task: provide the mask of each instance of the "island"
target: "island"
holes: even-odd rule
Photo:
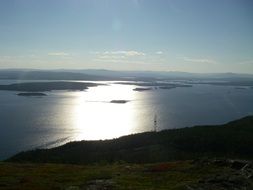
[[[132,90],[137,91],[143,91],[152,90],[152,88],[135,88]]]
[[[177,87],[164,86],[159,86],[159,89],[172,89]]]
[[[253,88],[253,80],[251,79],[246,79],[248,80],[244,79],[246,80],[235,80],[219,81],[204,81],[206,80],[200,81],[189,81],[186,83],[193,84],[205,84],[209,85],[226,86],[230,86],[246,88],[251,87]]]
[[[113,103],[124,104],[130,101],[128,100],[111,100],[110,103]]]
[[[59,81],[55,82],[35,82],[21,83],[17,83],[5,85],[0,85],[0,90],[16,91],[29,92],[41,92],[55,90],[84,90],[89,88],[87,87],[94,87],[100,85],[105,85],[103,84],[92,83],[84,82],[70,82],[62,81]]]
[[[247,90],[249,88],[243,87],[235,87],[236,90]]]
[[[189,84],[179,83],[167,82],[163,81],[157,82],[158,81],[155,81],[151,82],[119,82],[115,84],[128,85],[130,85],[141,86],[133,89],[135,91],[144,91],[151,90],[156,89],[154,90],[161,89],[173,89],[179,87],[191,87],[193,86]]]
[[[159,82],[156,81],[152,82],[118,82],[115,84],[130,85],[151,87],[157,87],[161,86],[166,87],[164,86],[169,87],[192,87],[192,85],[188,84],[181,83],[177,82],[178,83],[172,82],[168,82],[164,81],[163,83],[163,81]]]
[[[38,92],[27,92],[25,93],[19,93],[16,95],[21,96],[47,96],[47,94]]]

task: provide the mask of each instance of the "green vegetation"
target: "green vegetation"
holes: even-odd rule
[[[26,164],[0,163],[0,189],[9,190],[21,189],[30,190],[44,190],[48,189],[71,190],[83,190],[87,189],[100,190],[113,190],[142,189],[149,190],[153,189],[174,190],[195,190],[204,189],[227,190],[235,189],[240,190],[242,189],[249,190],[253,188],[253,182],[252,178],[247,177],[246,173],[241,169],[237,169],[225,163],[221,165],[219,160],[200,160],[198,161],[184,161],[170,162],[151,164],[138,164],[116,163],[112,164],[78,165],[48,164]]]
[[[202,157],[218,157],[244,159],[253,159],[253,116],[249,116],[223,125],[215,126],[198,126],[189,128],[166,130],[159,132],[149,132],[126,136],[116,139],[100,141],[89,141],[71,142],[59,147],[48,149],[41,149],[24,152],[22,152],[8,159],[7,161],[16,162],[53,163],[85,164],[102,162],[111,163],[122,161],[130,163],[140,163],[163,162],[168,161],[194,159]]]

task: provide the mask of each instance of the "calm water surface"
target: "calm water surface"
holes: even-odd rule
[[[160,89],[150,91],[138,92],[131,90],[137,86],[129,85],[121,85],[110,82],[106,82],[107,85],[89,88],[87,91],[57,91],[47,92],[48,96],[44,97],[23,97],[15,95],[18,92],[4,91],[0,91],[0,159],[6,158],[20,151],[40,147],[53,147],[71,141],[79,140],[104,139],[114,138],[124,135],[153,130],[154,117],[157,115],[158,130],[205,124],[219,124],[251,114],[253,114],[253,89],[239,89],[229,86],[195,85],[191,88],[178,88],[167,90]],[[109,102],[116,99],[130,100],[125,104],[114,104]],[[15,81],[0,81],[1,84],[6,83],[12,83]]]

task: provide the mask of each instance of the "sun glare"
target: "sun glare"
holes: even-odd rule
[[[80,96],[75,100],[77,101],[76,106],[74,110],[74,128],[76,135],[74,140],[81,140],[104,139],[108,139],[117,137],[131,133],[132,129],[135,125],[134,119],[133,104],[130,104],[135,94],[132,90],[123,85],[113,84],[109,86],[101,86],[94,88],[89,89],[87,92],[80,93]],[[124,104],[118,103],[110,103],[111,100],[128,100],[130,101]]]

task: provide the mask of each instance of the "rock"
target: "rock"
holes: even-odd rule
[[[98,179],[94,180],[87,182],[87,185],[86,190],[110,190],[114,189],[114,181],[111,180],[113,179]]]
[[[252,179],[253,177],[253,167],[252,163],[247,163],[241,170],[242,175],[243,175],[248,179]]]
[[[79,190],[81,189],[77,186],[70,186],[65,189],[66,190]]]
[[[218,166],[225,167],[229,166],[230,164],[231,163],[227,160],[225,159],[216,159],[212,161],[212,163]]]
[[[246,161],[236,160],[232,160],[231,163],[231,168],[233,169],[240,170],[245,166],[246,166],[248,162]]]

